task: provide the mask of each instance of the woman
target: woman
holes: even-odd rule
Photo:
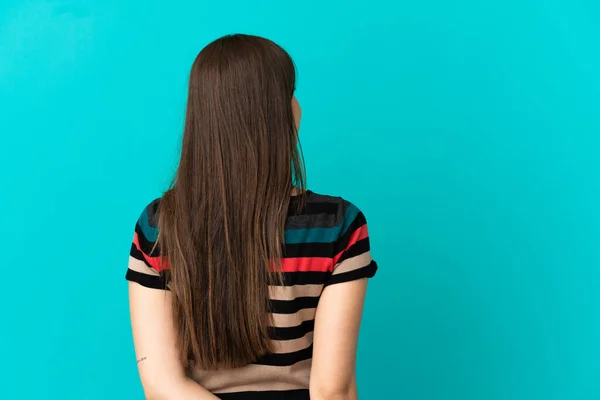
[[[192,66],[180,163],[171,188],[145,208],[136,225],[128,271],[131,320],[140,377],[147,399],[314,399],[356,399],[355,360],[358,334],[367,282],[378,269],[370,254],[365,217],[356,207],[341,198],[319,195],[304,189],[304,171],[297,135],[301,112],[295,96],[295,67],[289,55],[273,42],[256,36],[234,35],[218,39],[202,50]]]

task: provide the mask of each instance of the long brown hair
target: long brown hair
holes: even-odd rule
[[[198,366],[208,369],[240,367],[253,361],[272,350],[268,334],[269,318],[269,284],[278,273],[283,250],[284,226],[294,185],[304,191],[304,167],[291,103],[295,88],[295,68],[292,59],[281,47],[267,39],[246,35],[230,35],[208,44],[198,55],[191,69],[181,156],[177,172],[172,184],[161,200],[159,208],[159,244],[162,255],[170,263],[169,278],[173,296],[173,311],[182,361],[186,365],[190,356]]]

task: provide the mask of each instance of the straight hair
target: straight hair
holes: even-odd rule
[[[198,54],[191,69],[180,161],[171,186],[164,194],[159,205],[159,245],[162,259],[169,262],[168,278],[172,294],[173,317],[177,332],[177,343],[183,364],[187,366],[190,358],[200,367],[206,369],[234,368],[248,364],[273,350],[269,335],[269,326],[272,322],[269,312],[269,284],[282,284],[281,262],[284,245],[284,224],[291,206],[292,189],[296,187],[305,194],[305,172],[292,105],[295,88],[295,66],[290,56],[277,44],[261,37],[237,34],[223,37],[209,44]]]

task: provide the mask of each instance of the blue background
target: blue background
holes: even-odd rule
[[[195,1],[83,0],[77,1],[3,0],[0,6],[0,232],[1,262],[0,399],[141,399],[128,319],[125,271],[134,223],[143,207],[166,187],[175,166],[182,123],[188,70],[197,52],[215,37],[232,32],[254,33],[274,39],[292,54],[299,69],[298,96],[304,111],[301,134],[308,166],[309,187],[315,191],[342,195],[357,204],[367,215],[380,272],[371,284],[360,344],[358,374],[361,399],[462,400],[600,399],[600,50],[600,3],[595,0],[411,1]]]

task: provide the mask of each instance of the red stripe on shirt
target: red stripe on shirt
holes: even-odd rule
[[[139,233],[135,232],[133,241],[136,247],[142,254],[149,265],[158,272],[160,272],[163,270],[168,269],[168,263],[167,259],[161,260],[159,255],[154,257],[148,255],[142,250],[139,241],[138,234]]]
[[[319,257],[302,257],[298,258],[282,258],[282,272],[331,272],[333,269],[333,261],[331,258]]]
[[[348,250],[348,249],[359,241],[364,239],[368,237],[368,229],[366,224],[365,224],[355,230],[350,237],[349,241],[344,250],[337,254],[333,259],[334,266],[339,260],[342,256],[344,252]]]

